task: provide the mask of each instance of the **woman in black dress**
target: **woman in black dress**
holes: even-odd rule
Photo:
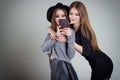
[[[110,78],[111,76],[111,74],[113,70],[113,64],[110,58],[103,52],[102,52],[98,46],[96,37],[94,32],[90,24],[88,16],[87,11],[84,4],[80,2],[76,1],[77,2],[73,2],[70,6],[69,19],[70,17],[71,24],[73,24],[72,27],[75,31],[76,33],[75,49],[84,56],[89,63],[91,67],[92,71],[91,80],[105,80]]]
[[[111,76],[113,69],[113,64],[111,59],[101,50],[100,49],[98,46],[96,37],[94,32],[90,24],[87,11],[85,5],[79,1],[77,1],[73,2],[70,6],[70,10],[69,15],[70,21],[72,25],[70,26],[74,29],[75,33],[75,43],[74,45],[76,50],[80,53],[81,53],[81,55],[85,57],[85,58],[89,63],[91,67],[92,72],[91,73],[91,80],[109,80]],[[65,34],[69,33],[66,28],[64,31]],[[47,30],[52,33],[52,30],[50,29]]]

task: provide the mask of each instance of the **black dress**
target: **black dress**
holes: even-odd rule
[[[81,27],[80,26],[78,30],[75,34],[75,42],[80,45],[82,45],[83,49],[83,53],[82,54],[89,63],[91,67],[92,71],[91,76],[91,80],[102,80],[109,79],[111,76],[113,69],[113,65],[112,61],[104,52],[100,51],[94,51],[92,46],[90,42],[90,40],[89,40],[82,35],[81,31]]]

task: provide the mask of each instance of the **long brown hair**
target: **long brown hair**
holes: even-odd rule
[[[96,36],[90,24],[87,11],[85,6],[82,2],[78,1],[73,2],[70,6],[70,11],[71,9],[71,8],[75,8],[78,12],[80,16],[81,21],[80,19],[81,23],[81,32],[83,36],[90,40],[91,40],[91,44],[92,44],[94,50],[97,51],[95,50],[100,50],[98,46],[98,45],[97,41]]]
[[[55,20],[56,16],[56,13],[58,9],[62,10],[65,14],[66,19],[68,19],[68,15],[66,10],[61,8],[58,8],[54,10],[52,17],[51,23],[51,27],[56,33],[57,29],[57,25],[58,26]]]

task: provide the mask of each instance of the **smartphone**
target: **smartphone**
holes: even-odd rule
[[[69,23],[68,19],[60,19],[59,22],[59,26],[60,24],[61,28],[69,27]]]

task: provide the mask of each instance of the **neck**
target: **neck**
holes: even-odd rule
[[[76,33],[79,27],[80,27],[80,23],[76,24],[78,23],[74,24],[73,25],[75,31]]]

